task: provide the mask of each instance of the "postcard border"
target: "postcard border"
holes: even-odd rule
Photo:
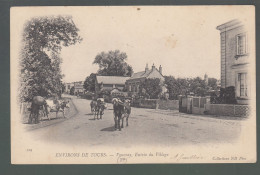
[[[0,122],[2,125],[0,130],[2,135],[0,145],[0,168],[4,174],[33,174],[37,172],[40,174],[56,174],[63,173],[61,174],[82,173],[87,172],[91,174],[116,174],[120,173],[129,174],[156,174],[160,173],[169,174],[175,173],[180,174],[210,174],[226,174],[230,175],[235,174],[255,174],[260,171],[260,165],[259,161],[253,164],[147,164],[139,165],[141,164],[131,165],[11,165],[10,161],[11,157],[10,132],[10,57],[10,7],[15,6],[59,6],[102,5],[255,5],[256,9],[256,19],[259,19],[259,10],[260,2],[255,1],[249,2],[245,0],[214,1],[204,0],[195,1],[189,0],[176,0],[172,2],[165,0],[142,0],[137,3],[132,3],[131,1],[113,0],[108,1],[104,0],[98,2],[90,0],[76,0],[72,1],[66,0],[33,0],[35,1],[20,0],[14,1],[0,0],[1,21],[0,44],[1,61],[0,68],[0,76],[3,84],[0,87],[1,96],[0,115],[1,113]],[[260,55],[259,42],[259,35],[256,35],[256,58]],[[257,147],[259,150],[259,127],[260,125],[259,120],[257,120]],[[259,83],[257,80],[256,84],[257,94],[260,92]],[[260,75],[260,70],[256,69],[256,80]],[[260,67],[260,62],[256,59],[256,67]],[[256,32],[260,25],[256,23]],[[259,98],[256,103],[259,107]],[[259,154],[257,154],[257,160],[259,160]],[[257,109],[257,117],[258,113],[259,109]]]

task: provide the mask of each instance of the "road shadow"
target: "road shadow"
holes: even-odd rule
[[[86,113],[88,114],[84,114],[87,115],[94,115],[91,113]]]
[[[88,120],[96,120],[98,119],[91,118]]]
[[[33,123],[29,123],[28,121],[22,123],[24,124],[28,124],[29,125],[34,124],[38,124],[42,122],[47,122],[48,121],[62,119],[66,119],[63,117],[58,117],[56,118],[50,118],[50,120],[47,118],[41,119],[40,118],[38,123],[34,123],[33,121]]]
[[[105,128],[104,128],[99,131],[104,131],[111,132],[115,131],[115,127],[113,126]]]

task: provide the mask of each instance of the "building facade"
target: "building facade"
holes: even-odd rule
[[[74,88],[74,94],[77,95],[83,94],[84,92],[85,91],[83,86],[84,82],[83,81],[79,81],[77,82],[65,83],[65,93],[70,94],[70,91],[73,86]]]
[[[84,94],[84,86],[83,88],[84,82],[82,81],[77,81],[79,82],[74,82],[74,89],[75,87],[74,93],[75,95],[79,95]]]
[[[70,94],[70,90],[73,86],[74,88],[74,83],[65,83],[65,93]]]
[[[110,91],[114,89],[117,89],[122,92],[125,87],[126,80],[130,78],[131,77],[114,76],[96,76],[95,85],[95,89],[96,93],[100,92],[102,90],[106,90]]]
[[[247,104],[250,96],[250,86],[248,70],[250,53],[248,47],[248,35],[244,25],[240,21],[236,20],[233,20],[228,22],[221,25],[217,26],[217,28],[220,32],[221,48],[221,87],[223,88],[231,86],[234,86],[237,100],[239,104]]]
[[[133,74],[131,78],[129,78],[126,82],[127,91],[133,94],[138,93],[139,91],[140,85],[145,79],[152,78],[159,78],[163,85],[164,80],[164,76],[162,74],[162,69],[161,64],[158,70],[154,65],[153,65],[151,69],[148,68],[148,65],[146,65],[146,67],[144,71],[138,72]]]

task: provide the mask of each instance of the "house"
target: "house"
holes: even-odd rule
[[[74,86],[75,90],[74,91],[75,95],[79,95],[84,93],[84,87],[83,86],[84,82],[82,81],[77,81],[79,82],[74,82]]]
[[[235,86],[235,92],[237,100],[239,104],[247,104],[250,96],[250,86],[248,70],[250,56],[248,43],[248,35],[244,25],[240,21],[236,20],[233,20],[228,22],[221,25],[217,26],[217,30],[221,31],[220,32],[221,48],[221,87],[223,88],[231,86]]]
[[[95,87],[95,89],[96,93],[97,93],[102,90],[108,90],[110,91],[116,88],[117,89],[121,91],[125,88],[125,84],[127,79],[129,79],[129,77],[117,76],[96,76]]]
[[[65,83],[65,93],[70,94],[70,90],[73,86],[74,88],[74,83]]]
[[[148,68],[148,64],[146,64],[146,67],[144,71],[138,72],[133,74],[131,78],[129,78],[126,82],[127,90],[133,94],[138,93],[139,91],[140,84],[146,79],[151,78],[159,78],[163,85],[164,80],[164,76],[162,74],[162,67],[160,64],[159,70],[153,65],[151,69]]]

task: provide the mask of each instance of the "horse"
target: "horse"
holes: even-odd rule
[[[96,115],[98,120],[101,119],[102,119],[102,115],[104,114],[105,104],[104,99],[102,98],[99,98],[97,99],[97,103],[95,107],[94,121],[95,120]]]
[[[39,121],[39,111],[42,107],[43,111],[47,112],[47,105],[46,101],[43,97],[39,96],[34,96],[32,100],[30,111],[30,115],[29,118],[28,123],[32,123],[32,120],[35,119],[35,123],[38,123]],[[48,119],[50,120],[50,119],[47,114]]]
[[[114,113],[115,129],[115,130],[119,129],[120,132],[121,130],[120,121],[122,118],[123,113],[124,115],[124,104],[121,100],[117,98],[113,98],[112,100]]]
[[[128,119],[131,113],[131,101],[127,99],[124,101],[124,113],[122,119],[122,123],[121,127],[123,128],[124,126],[123,121],[124,123],[124,118],[126,118],[126,126],[128,126]]]

